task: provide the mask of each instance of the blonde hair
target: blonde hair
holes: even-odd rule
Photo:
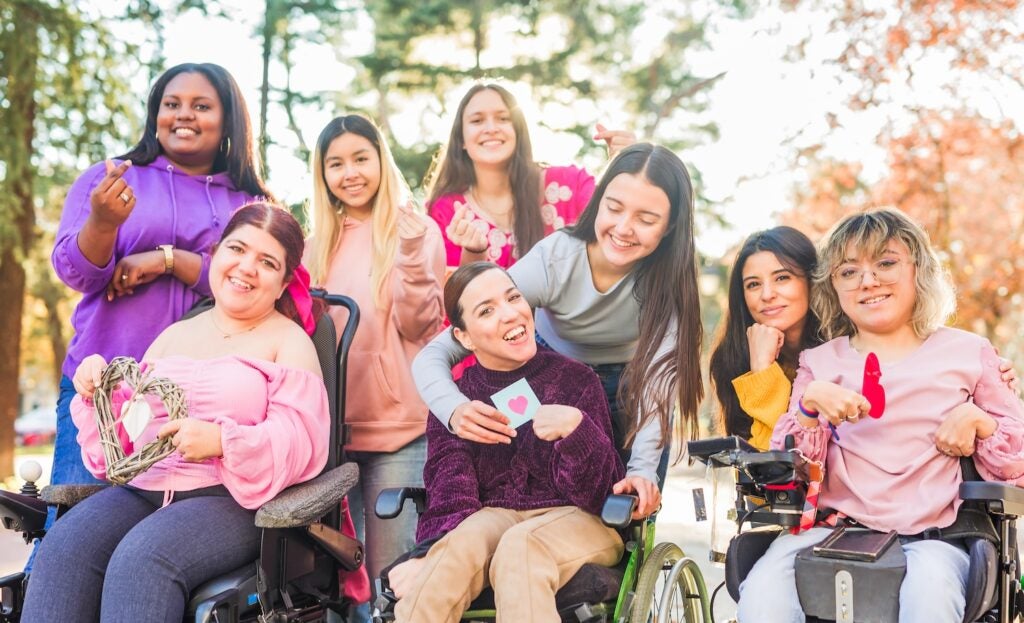
[[[819,261],[813,275],[811,306],[820,323],[821,332],[825,340],[856,334],[856,328],[840,306],[838,295],[832,282],[832,274],[845,260],[850,246],[872,257],[880,257],[890,239],[902,242],[909,250],[911,261],[916,266],[915,283],[915,301],[910,323],[918,337],[925,338],[945,323],[955,311],[955,294],[951,279],[932,248],[927,233],[914,221],[899,209],[881,208],[847,216],[836,224],[825,237],[819,248]]]
[[[321,132],[312,156],[311,167],[313,175],[313,195],[309,217],[313,232],[309,245],[311,249],[309,265],[313,285],[322,285],[328,271],[331,258],[340,247],[342,240],[342,223],[346,207],[328,190],[324,175],[324,156],[332,141],[346,133],[352,133],[367,139],[375,148],[378,154],[381,168],[380,184],[373,201],[372,214],[372,259],[370,279],[374,303],[381,309],[386,303],[388,295],[387,281],[397,254],[399,237],[397,232],[398,206],[411,196],[407,185],[397,166],[380,129],[366,116],[353,114],[334,118]]]

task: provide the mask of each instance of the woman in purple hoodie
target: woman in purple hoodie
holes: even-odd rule
[[[423,474],[429,503],[419,520],[416,546],[411,558],[388,571],[389,582],[398,597],[395,620],[401,623],[429,620],[455,622],[485,586],[493,586],[497,611],[505,621],[558,620],[554,594],[586,563],[615,565],[624,549],[618,532],[604,525],[598,516],[612,485],[623,477],[625,470],[613,443],[610,417],[601,382],[589,367],[536,344],[532,310],[505,270],[487,261],[459,267],[445,285],[444,300],[455,338],[477,356],[478,365],[468,368],[457,384],[468,397],[533,418],[519,425],[509,444],[480,444],[451,435],[436,417],[427,418],[428,455]]]
[[[269,195],[255,169],[249,116],[239,88],[229,73],[217,64],[180,64],[166,71],[154,84],[148,98],[145,134],[126,155],[91,166],[75,181],[67,196],[51,260],[60,280],[83,295],[71,318],[75,333],[67,350],[57,407],[57,436],[51,482],[57,484],[96,482],[83,465],[69,406],[75,391],[70,378],[84,357],[97,352],[107,360],[122,354],[140,359],[155,337],[180,317],[200,298],[209,295],[208,275],[211,250],[233,210],[256,197]]]

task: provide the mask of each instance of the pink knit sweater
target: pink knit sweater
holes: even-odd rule
[[[802,352],[788,412],[775,425],[771,447],[782,448],[786,435],[794,435],[798,448],[813,460],[825,459],[826,473],[818,508],[833,508],[871,528],[884,531],[895,530],[901,534],[915,534],[932,527],[942,528],[952,524],[960,504],[957,491],[962,480],[957,458],[944,455],[936,449],[934,436],[946,413],[969,400],[993,417],[998,424],[993,436],[976,442],[974,460],[984,479],[1022,484],[1024,472],[1024,404],[1000,379],[999,359],[989,341],[958,329],[940,328],[910,355],[899,361],[881,364],[881,383],[886,393],[885,413],[878,419],[867,418],[838,427],[839,441],[832,440],[826,425],[806,430],[797,420],[797,404],[811,380],[829,381],[859,392],[862,387],[865,356],[852,348],[846,336]]]

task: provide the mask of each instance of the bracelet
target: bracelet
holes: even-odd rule
[[[481,249],[477,250],[471,249],[467,247],[462,247],[463,251],[473,254],[482,254],[486,252],[489,247],[486,245]]]
[[[820,412],[809,409],[802,404],[802,397],[798,402],[798,408],[801,413],[805,416],[811,418],[817,419]]]

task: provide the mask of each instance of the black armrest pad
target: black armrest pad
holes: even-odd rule
[[[40,493],[40,499],[50,505],[64,506],[69,508],[93,494],[110,486],[106,484],[92,484],[90,485],[53,485],[44,487]]]
[[[289,487],[272,500],[264,504],[256,513],[255,522],[256,526],[262,528],[288,528],[308,525],[316,521],[334,509],[358,480],[359,471],[356,463],[345,463],[340,466],[320,475],[312,480]]]
[[[632,514],[638,505],[638,497],[633,495],[626,495],[612,494],[607,497],[601,512],[601,518],[603,523],[608,526],[618,529],[624,529],[630,525]]]
[[[986,502],[995,507],[995,511],[1010,515],[1019,516],[1024,515],[1024,488],[1003,483],[984,481],[961,482],[959,493],[962,500]]]
[[[688,453],[691,458],[699,460],[706,463],[710,457],[723,452],[735,451],[750,452],[758,452],[758,449],[749,444],[746,440],[736,436],[727,436],[729,437],[712,438],[687,442]]]
[[[380,492],[375,503],[375,513],[378,518],[385,519],[391,519],[397,517],[402,511],[406,500],[411,500],[415,502],[418,513],[422,513],[426,507],[426,489],[417,487],[387,488]]]

